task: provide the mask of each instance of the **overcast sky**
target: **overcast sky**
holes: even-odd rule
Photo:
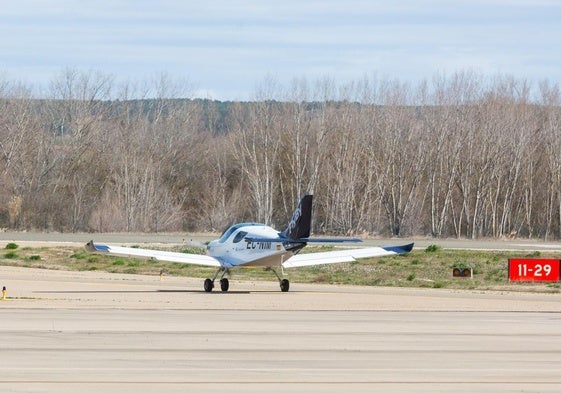
[[[258,84],[267,76],[272,76],[284,84],[295,78],[317,79],[329,76],[341,84],[371,75],[415,83],[438,73],[471,70],[488,75],[502,73],[536,82],[546,79],[554,83],[561,83],[561,1],[533,0],[422,0],[418,1],[306,0],[259,1],[241,0],[133,0],[90,1],[74,0],[2,0],[0,6],[0,79],[19,80],[34,86],[44,86],[65,68],[97,71],[114,76],[116,80],[146,80],[162,73],[192,82],[198,96],[217,99],[250,99]]]

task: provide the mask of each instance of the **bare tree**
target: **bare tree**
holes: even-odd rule
[[[553,233],[558,239],[561,235],[561,157],[559,153],[561,146],[561,110],[560,112],[561,95],[558,86],[551,87],[545,82],[540,85],[541,101],[544,108],[542,113],[543,121],[544,148],[546,168],[545,173],[546,182],[545,209],[545,215],[546,219],[543,237],[547,240]]]
[[[309,192],[316,194],[314,230],[328,232],[471,237],[529,236],[549,239],[561,237],[561,117],[559,85],[543,82],[536,88],[523,79],[461,72],[413,85],[393,80],[363,78],[343,84],[329,77],[310,82],[301,77],[285,87],[269,76],[259,85],[254,102],[221,103],[188,99],[190,83],[161,74],[148,81],[130,81],[117,88],[111,76],[66,68],[53,79],[48,98],[35,99],[32,87],[0,79],[0,226],[16,229],[99,230],[217,230],[237,220],[257,220],[278,225],[285,221],[300,196]]]
[[[380,159],[377,164],[377,184],[382,206],[386,214],[388,226],[392,235],[399,236],[403,234],[410,209],[414,208],[416,192],[423,176],[427,162],[426,149],[426,141],[422,131],[417,122],[415,108],[407,106],[411,92],[409,86],[393,83],[389,83],[385,88],[383,97],[385,101],[385,109],[377,124],[380,143],[379,154]]]
[[[35,114],[35,101],[31,98],[30,89],[21,85],[12,85],[5,91],[6,97],[1,100],[0,121],[0,167],[2,172],[1,181],[3,193],[1,200],[6,203],[15,199],[20,207],[17,219],[10,222],[16,229],[32,227],[39,217],[36,208],[44,203],[38,196],[43,194],[50,181],[55,160],[53,156],[53,137],[47,133],[43,133],[40,120]]]
[[[236,159],[241,166],[241,170],[247,182],[256,211],[256,219],[266,224],[271,224],[274,211],[274,196],[277,191],[278,162],[280,149],[279,114],[277,101],[265,101],[261,102],[248,104],[248,112],[245,119],[240,108],[238,109],[232,137]]]

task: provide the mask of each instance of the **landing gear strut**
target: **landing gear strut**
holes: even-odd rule
[[[216,272],[212,278],[205,279],[204,284],[204,288],[205,292],[211,292],[214,288],[214,283],[222,271],[219,282],[220,282],[220,288],[222,292],[227,292],[229,289],[229,282],[228,278],[223,277],[228,273],[228,269],[220,267]],[[280,288],[282,292],[288,292],[289,290],[290,284],[288,279],[282,279],[278,274],[273,268],[266,268],[266,270],[270,270],[274,273],[277,278],[279,282]]]
[[[280,286],[282,292],[288,292],[290,284],[288,279],[281,279],[281,278],[278,274],[273,268],[269,268],[275,275],[278,278]]]
[[[229,288],[229,280],[223,276],[229,271],[225,268],[219,268],[212,278],[213,279],[207,278],[204,282],[204,288],[205,292],[210,292],[213,290],[214,286],[214,282],[220,273],[221,272],[222,272],[222,276],[220,278],[220,287],[222,292],[227,292]]]

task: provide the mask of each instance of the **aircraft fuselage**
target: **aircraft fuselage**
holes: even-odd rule
[[[284,261],[294,254],[295,248],[286,243],[281,242],[261,241],[254,241],[247,238],[275,238],[279,237],[279,232],[271,227],[262,224],[250,223],[241,223],[233,226],[226,230],[220,239],[212,241],[207,245],[207,255],[214,257],[221,261],[224,267],[247,266],[263,266],[280,267]],[[302,244],[298,249],[302,248],[306,244]]]

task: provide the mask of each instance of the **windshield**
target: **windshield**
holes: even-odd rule
[[[234,225],[227,229],[223,234],[219,240],[220,243],[224,243],[235,231],[242,227],[247,226],[261,226],[264,224],[254,223],[240,223],[235,225]],[[238,242],[241,240],[240,238]]]
[[[243,231],[241,231],[237,233],[233,240],[233,243],[239,243],[247,234],[247,232]]]

